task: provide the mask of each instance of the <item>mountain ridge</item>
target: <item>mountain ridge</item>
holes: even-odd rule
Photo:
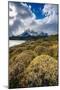
[[[42,37],[47,37],[48,35],[48,33],[40,32],[40,33],[33,31],[27,30],[25,31],[21,34],[17,36],[14,36],[14,35],[8,38],[11,40],[16,40],[14,39],[18,40],[22,40],[23,38],[23,40],[28,39],[32,39],[36,38],[34,39]]]

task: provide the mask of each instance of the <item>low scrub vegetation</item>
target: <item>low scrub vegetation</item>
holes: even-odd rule
[[[12,83],[15,82],[15,80],[19,81],[19,76],[21,80],[22,75],[23,77],[23,72],[25,69],[30,63],[33,59],[34,58],[36,57],[34,52],[30,50],[25,50],[27,51],[24,51],[20,54],[15,57],[15,61],[14,58],[11,64],[10,63],[9,71],[9,75],[10,83],[10,87],[16,87],[18,83],[16,84]]]
[[[54,85],[52,86],[58,85],[58,43],[57,36],[50,36],[46,38],[42,38],[34,40],[29,40],[24,43],[23,43],[19,45],[14,46],[9,48],[9,87],[11,88],[26,87],[44,86],[50,86]]]
[[[45,54],[43,53],[47,54],[48,52],[48,48],[43,46],[36,46],[35,50],[34,51],[38,54],[36,55],[41,55],[42,53]]]
[[[40,86],[49,86],[54,85],[52,86],[57,85],[57,75],[58,77],[57,73],[58,75],[57,61],[57,60],[48,55],[41,55],[39,56],[38,56],[34,59],[32,61],[28,67],[25,71],[24,76],[20,83],[21,83],[21,86],[24,87],[30,87],[35,86],[33,87]]]

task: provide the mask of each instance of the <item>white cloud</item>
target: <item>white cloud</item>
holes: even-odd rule
[[[16,3],[9,3],[9,32],[10,32],[10,35],[18,35],[23,32],[25,29],[28,29],[30,24],[32,23],[33,19],[35,19],[36,17],[35,14],[31,11],[31,6],[28,6],[26,3],[20,3],[20,7],[16,5]],[[19,22],[19,23],[16,23],[16,22]],[[15,24],[16,24],[16,25]],[[14,27],[15,26],[15,27]]]
[[[57,5],[55,4],[45,4],[43,9],[43,13],[47,15],[46,16],[52,15],[57,13]]]
[[[58,7],[55,3],[54,5],[52,4],[46,4],[43,9],[43,15],[44,13],[47,18],[47,23],[57,22],[57,18],[58,20],[57,15],[58,11]]]
[[[13,25],[15,20],[16,20],[16,16],[17,14],[15,6],[13,3],[9,3],[9,25]]]
[[[58,6],[57,5],[49,4],[45,4],[43,9],[42,12],[45,16],[45,18],[36,20],[35,21],[33,24],[34,25],[29,26],[35,30],[39,31],[37,32],[42,31],[47,32],[49,34],[56,34],[57,33],[58,25]]]
[[[29,5],[30,10],[31,9],[31,5]]]
[[[9,10],[10,8],[9,16],[12,17],[16,16],[17,14],[16,9],[14,5],[15,4],[9,3]]]
[[[31,9],[32,7],[30,4],[29,6],[25,3],[20,3],[20,5],[16,5],[16,3],[11,3],[13,4],[9,4],[9,6],[11,9],[10,11],[9,9],[9,14],[10,12],[9,17],[10,17],[9,22],[9,29],[10,35],[19,35],[20,34],[27,29],[34,30],[39,32],[43,31],[49,33],[49,34],[53,34],[57,33],[57,27],[58,21],[58,17],[57,12],[58,14],[58,10],[57,7],[58,9],[57,5],[49,4],[45,4],[43,9],[42,10],[42,14],[46,15],[45,16],[45,18],[41,19],[36,19],[36,15],[33,13]]]

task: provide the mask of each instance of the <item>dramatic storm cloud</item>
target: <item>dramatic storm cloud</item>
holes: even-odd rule
[[[58,29],[58,5],[54,4],[39,4],[33,3],[35,4],[29,3],[25,3],[13,2],[9,2],[9,36],[15,35],[15,36],[19,35],[26,30],[29,30],[27,29],[32,30],[33,30],[37,32],[43,32],[41,31],[46,32],[49,34],[56,34]]]

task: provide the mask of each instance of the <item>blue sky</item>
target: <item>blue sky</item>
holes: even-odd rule
[[[58,5],[56,4],[49,4],[35,3],[25,3],[21,2],[23,3],[17,2],[9,2],[9,34],[10,36],[15,35],[15,36],[19,35],[25,31],[26,30],[33,30],[39,33],[40,32],[45,32],[49,34],[57,34],[58,24]]]
[[[31,5],[32,8],[31,9],[33,13],[35,13],[37,19],[41,19],[45,17],[45,16],[46,15],[42,14],[42,10],[44,6],[44,4],[41,4],[37,3],[39,4],[33,3],[29,3],[26,5]]]

